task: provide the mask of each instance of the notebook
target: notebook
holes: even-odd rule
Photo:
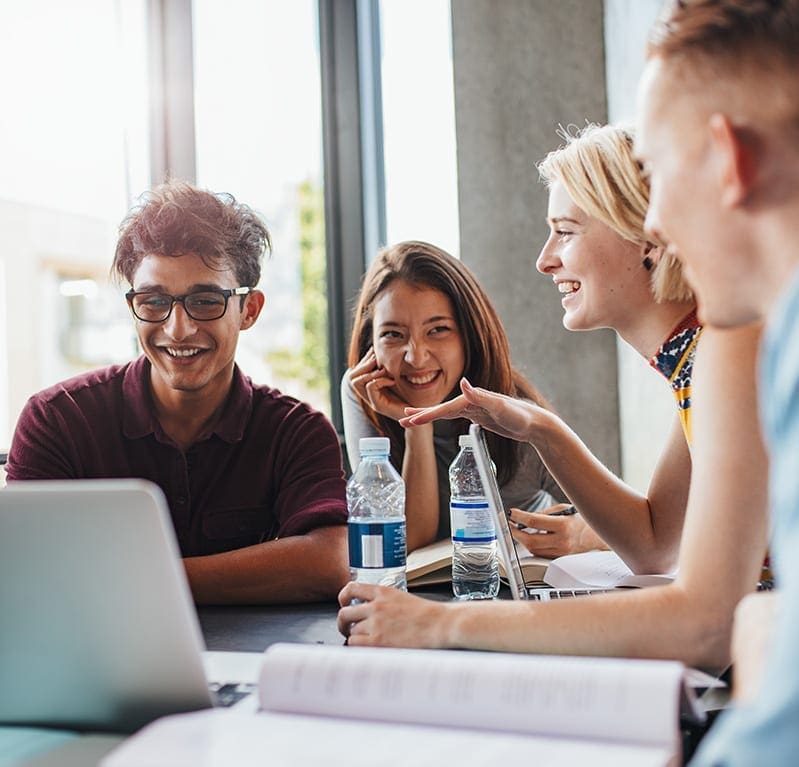
[[[204,644],[163,493],[156,485],[142,480],[74,480],[13,483],[0,491],[0,723],[127,733],[162,715],[210,707],[215,702],[204,668]],[[230,699],[230,686],[221,691]]]
[[[499,554],[504,564],[512,598],[516,600],[545,601],[606,592],[613,589],[598,588],[564,589],[529,587],[525,584],[520,563],[501,496],[482,428],[477,424],[471,424],[470,431],[473,441],[475,458],[490,509],[494,517]]]

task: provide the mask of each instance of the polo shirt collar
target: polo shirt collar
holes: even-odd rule
[[[122,389],[125,405],[123,417],[123,429],[126,438],[135,439],[152,434],[159,435],[163,433],[155,415],[150,388],[150,361],[143,355],[128,365],[123,377]],[[219,420],[212,433],[229,444],[242,440],[251,413],[253,397],[251,381],[241,372],[238,365],[234,365],[231,389]]]

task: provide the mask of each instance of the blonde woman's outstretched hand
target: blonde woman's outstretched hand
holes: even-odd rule
[[[543,409],[529,402],[472,386],[467,379],[462,378],[460,384],[462,394],[442,404],[426,408],[405,408],[405,416],[398,421],[404,426],[416,426],[430,423],[435,420],[465,418],[501,436],[519,441],[529,441],[531,427]]]

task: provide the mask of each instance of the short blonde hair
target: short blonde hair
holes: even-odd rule
[[[561,129],[559,133],[566,143],[552,152],[537,166],[542,179],[549,187],[559,181],[578,207],[588,215],[601,221],[622,238],[633,243],[642,245],[647,242],[644,226],[649,200],[649,187],[633,154],[633,129],[621,126],[588,124],[579,130]],[[665,250],[651,274],[652,291],[658,301],[688,301],[693,299],[693,294],[683,276],[681,264],[672,253]]]

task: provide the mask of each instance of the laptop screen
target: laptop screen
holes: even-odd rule
[[[202,664],[203,641],[163,492],[156,486],[142,480],[95,479],[13,483],[0,491],[0,654],[0,721],[7,724],[29,724],[118,732],[131,731],[160,716],[210,706],[212,702]]]

